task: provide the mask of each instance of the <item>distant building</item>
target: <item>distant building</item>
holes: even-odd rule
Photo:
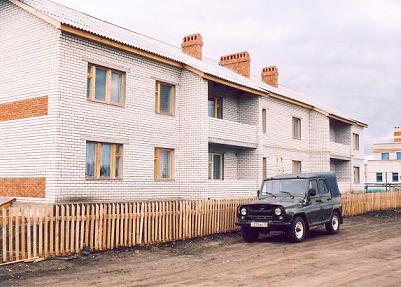
[[[373,145],[373,157],[367,159],[366,166],[366,182],[369,184],[385,185],[386,184],[401,184],[401,178],[400,180],[401,172],[401,127],[394,127],[394,138],[393,142],[387,143],[381,143]]]

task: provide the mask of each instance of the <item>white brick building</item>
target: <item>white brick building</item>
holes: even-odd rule
[[[43,0],[8,1],[0,0],[0,7],[0,195],[56,202],[77,200],[99,201],[159,198],[179,198],[238,197],[254,195],[263,177],[281,173],[321,171],[336,171],[342,192],[362,189],[361,175],[363,171],[363,130],[366,124],[306,101],[304,96],[278,86],[277,67],[266,67],[262,73],[262,80],[250,77],[250,59],[247,51],[220,58],[220,65],[202,58],[202,37],[198,34],[184,38],[183,50],[176,48],[51,2]]]
[[[373,184],[371,190],[381,190],[379,189],[374,186],[380,187],[380,186],[384,187],[386,184],[397,185],[397,186],[401,185],[401,127],[394,127],[394,141],[386,143],[378,143],[373,145],[373,156],[367,160],[366,169],[366,183]]]

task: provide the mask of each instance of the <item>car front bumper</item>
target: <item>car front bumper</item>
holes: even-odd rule
[[[273,230],[271,231],[277,230],[281,230],[279,231],[286,230],[291,225],[291,221],[285,221],[287,220],[281,221],[271,220],[267,221],[247,220],[241,220],[237,219],[235,223],[238,226],[250,228],[254,228],[264,230]],[[256,224],[261,223],[267,224],[267,226],[254,226],[252,225],[256,223]]]

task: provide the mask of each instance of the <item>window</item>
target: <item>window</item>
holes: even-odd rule
[[[100,102],[117,105],[123,105],[124,100],[125,88],[125,73],[111,69],[91,64],[88,65],[87,80],[87,99]]]
[[[175,103],[175,87],[176,86],[165,83],[158,81],[156,81],[156,112],[162,114],[170,115],[174,115]]]
[[[173,179],[174,177],[174,150],[172,149],[160,148],[155,148],[155,179],[158,180],[166,180]]]
[[[381,159],[384,160],[389,160],[389,153],[387,152],[383,153],[381,153]]]
[[[266,125],[267,123],[267,114],[266,109],[262,109],[262,129],[263,133],[266,133],[267,129]]]
[[[224,178],[224,155],[222,154],[213,153],[209,153],[209,169],[208,167],[209,173],[209,179],[219,180],[223,180]]]
[[[317,192],[315,193],[318,193],[318,185],[316,180],[311,180],[309,185],[309,189],[313,189]]]
[[[353,167],[354,177],[354,184],[360,184],[360,167],[355,167],[357,166]]]
[[[301,119],[299,118],[293,117],[292,126],[293,124],[292,134],[293,132],[293,138],[296,139],[301,139]]]
[[[360,147],[359,146],[359,134],[353,133],[353,150],[354,150],[358,151]]]
[[[383,173],[376,173],[376,182],[383,182]]]
[[[209,97],[208,102],[208,113],[209,117],[218,118],[218,119],[222,119],[223,114],[222,99],[223,98],[215,97]]]
[[[87,178],[99,179],[116,178],[121,178],[122,174],[122,145],[118,144],[103,143],[93,142],[86,142],[86,169],[85,173]]]
[[[399,182],[399,173],[397,172],[393,172],[392,175],[392,182]]]
[[[267,177],[267,158],[265,157],[263,157],[262,162],[262,173],[263,179],[266,179]]]
[[[292,172],[293,174],[297,174],[302,172],[302,165],[301,161],[292,161]]]
[[[318,183],[318,190],[319,194],[325,194],[329,193],[329,191],[324,180],[319,180]]]
[[[396,158],[397,160],[401,160],[401,152],[396,152]]]

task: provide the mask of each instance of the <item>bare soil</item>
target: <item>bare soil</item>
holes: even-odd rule
[[[279,233],[263,237],[256,243],[250,244],[244,243],[238,233],[226,234],[156,246],[111,251],[79,257],[70,260],[52,259],[36,263],[8,265],[0,267],[0,286],[365,286],[401,286],[401,210],[396,210],[369,214],[346,219],[338,235],[327,235],[323,228],[312,230],[309,237],[305,242],[298,244],[288,243],[283,235]]]

